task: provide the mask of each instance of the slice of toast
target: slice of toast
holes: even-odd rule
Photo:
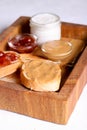
[[[12,53],[13,55],[13,52],[15,56],[16,54],[17,59],[16,59],[9,64],[3,65],[5,66],[1,65],[0,68],[0,78],[4,77],[13,73],[20,67],[22,62],[21,62],[19,54],[15,52],[11,51],[7,51],[3,53],[10,53],[8,54]],[[8,58],[9,58],[9,57],[8,56]],[[3,64],[3,63],[2,62],[2,64]]]
[[[55,63],[51,61],[41,60],[29,60],[31,61],[26,61],[22,66],[20,76],[21,83],[26,87],[32,90],[39,91],[57,91],[59,89],[61,78],[61,70],[58,64]]]

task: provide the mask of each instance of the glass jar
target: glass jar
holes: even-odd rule
[[[31,17],[30,22],[30,33],[31,33],[37,36],[38,38],[38,44],[40,45],[48,41],[53,40],[59,40],[61,37],[61,26],[60,17],[54,14],[48,13],[42,13],[35,15]]]
[[[19,34],[8,40],[8,45],[10,49],[16,51],[20,53],[31,53],[37,46],[37,37],[36,36],[32,34],[25,33],[23,34]]]
[[[68,58],[70,55],[72,51],[72,44],[70,42],[63,40],[53,40],[55,41],[51,41],[44,43],[46,44],[43,44],[41,48],[42,52],[46,58],[50,59],[51,60],[59,63],[60,64],[66,64],[68,62]]]

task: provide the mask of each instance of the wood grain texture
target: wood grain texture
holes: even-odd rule
[[[87,41],[87,25],[83,25],[70,23],[62,22],[62,37],[74,38],[75,39],[83,40]]]
[[[20,81],[18,83],[14,82],[0,81],[0,109],[2,109],[10,111],[15,112],[29,116],[43,120],[45,120],[51,122],[62,124],[66,124],[73,110],[84,87],[87,82],[87,59],[86,61],[87,53],[87,47],[85,47],[85,49],[82,53],[80,57],[74,66],[74,67],[66,79],[60,90],[57,92],[35,92],[27,89],[19,83]],[[19,33],[26,32],[28,32],[29,26],[29,18],[27,17],[21,17],[18,19],[0,35],[0,47],[3,51],[6,47],[6,44],[8,39],[10,36],[14,36]],[[74,38],[79,40],[83,40],[84,44],[86,43],[87,37],[87,26],[75,24],[67,23],[62,22],[62,36],[68,38]]]

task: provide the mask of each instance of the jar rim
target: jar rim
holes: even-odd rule
[[[62,56],[68,56],[72,52],[72,43],[71,42],[65,41],[64,40],[53,40],[53,41],[49,41],[49,42],[47,42],[42,45],[41,49],[42,51],[45,55],[49,55],[54,57],[62,57]],[[68,49],[65,51],[64,52],[63,51],[59,53],[55,54],[52,53],[52,51],[50,52],[50,49],[52,49],[53,50],[54,49],[54,52],[57,46],[57,49],[58,49],[58,47],[60,47],[62,43],[62,48],[61,49],[63,49],[65,45],[66,46],[67,45]],[[48,44],[48,47],[49,47],[48,50],[47,50],[46,46]],[[55,46],[55,45],[57,45]],[[58,50],[57,51],[58,51]]]
[[[58,15],[51,13],[46,13],[48,12],[44,13],[38,13],[34,15],[30,18],[30,23],[31,27],[33,25],[39,26],[43,26],[52,25],[56,23],[60,23],[60,17]],[[42,23],[37,21],[38,17],[42,17],[42,15],[47,15],[55,17],[55,19],[50,22],[46,23]],[[35,21],[35,16],[37,19]]]

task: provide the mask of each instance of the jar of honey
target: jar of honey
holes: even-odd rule
[[[69,61],[69,59],[68,59],[71,54],[72,50],[72,44],[70,42],[63,40],[54,40],[52,41],[51,41],[44,43],[41,47],[42,52],[46,58],[56,62],[63,65],[68,63]]]
[[[38,38],[38,44],[41,45],[46,42],[48,41],[55,40],[59,40],[61,37],[61,26],[60,17],[54,14],[48,13],[41,13],[36,15],[35,15],[31,17],[30,22],[30,33],[31,33],[37,36]]]

